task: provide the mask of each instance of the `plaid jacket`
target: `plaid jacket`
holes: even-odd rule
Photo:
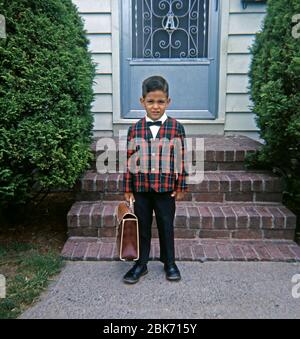
[[[155,140],[153,142],[153,137],[150,129],[147,124],[145,117],[129,128],[127,138],[127,164],[126,171],[123,178],[123,188],[124,192],[149,192],[151,187],[157,192],[188,191],[186,180],[188,174],[184,166],[185,144],[185,132],[184,128],[177,120],[170,117],[162,124]]]

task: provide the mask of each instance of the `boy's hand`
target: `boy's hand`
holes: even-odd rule
[[[178,192],[174,191],[171,195],[173,198],[174,196],[176,200],[183,200],[184,196],[185,193],[183,192]]]
[[[134,200],[135,202],[134,195],[133,193],[126,193],[125,192],[124,197],[127,202],[130,202],[131,199],[134,203]]]

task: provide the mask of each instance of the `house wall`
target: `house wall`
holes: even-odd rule
[[[232,135],[237,134],[247,135],[258,140],[258,129],[255,123],[254,115],[251,111],[248,84],[248,73],[251,57],[248,48],[252,43],[265,15],[266,6],[261,4],[249,5],[247,9],[243,9],[240,0],[220,0],[221,21],[220,26],[220,62],[219,85],[219,111],[218,118],[214,121],[196,121],[181,120],[185,127],[188,134],[207,133]],[[95,99],[93,106],[94,120],[94,136],[111,136],[128,127],[132,121],[120,119],[120,62],[119,58],[120,46],[120,0],[73,0],[85,22],[85,26],[90,43],[90,49],[97,66],[97,72],[94,85]]]
[[[113,128],[113,61],[112,24],[112,5],[111,0],[73,0],[73,3],[78,7],[80,14],[84,20],[88,38],[90,42],[89,46],[92,53],[93,60],[96,64],[96,74],[94,86],[95,99],[92,110],[94,114],[94,133],[103,136],[111,136]]]
[[[259,139],[258,133],[258,129],[255,122],[255,116],[251,111],[251,103],[249,95],[249,82],[248,73],[251,60],[251,56],[248,49],[255,39],[255,33],[260,30],[266,11],[266,5],[262,4],[251,4],[244,10],[240,0],[230,0],[229,7],[228,34],[227,59],[227,84],[226,105],[225,134],[229,135],[234,134],[243,134],[255,139]]]

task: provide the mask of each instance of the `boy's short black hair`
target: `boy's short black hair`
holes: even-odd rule
[[[159,90],[163,91],[166,95],[168,99],[169,95],[169,87],[168,83],[163,77],[159,76],[152,76],[144,80],[142,87],[142,94],[144,98],[145,98],[148,93],[151,92]]]

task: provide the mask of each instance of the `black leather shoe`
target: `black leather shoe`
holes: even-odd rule
[[[166,276],[167,280],[173,281],[177,281],[181,280],[181,277],[180,272],[176,264],[175,263],[173,264],[166,264],[164,265],[164,269],[166,273]]]
[[[134,284],[138,282],[140,278],[148,273],[147,266],[148,265],[142,264],[143,265],[137,264],[135,264],[125,275],[122,280],[126,283],[130,284]]]

